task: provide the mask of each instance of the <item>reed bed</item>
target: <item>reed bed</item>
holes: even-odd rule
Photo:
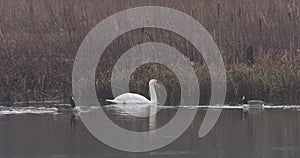
[[[213,37],[221,51],[224,60],[227,73],[227,102],[238,100],[244,94],[253,99],[260,99],[275,103],[299,103],[300,75],[299,69],[300,51],[300,5],[294,0],[288,0],[284,1],[278,0],[252,1],[234,0],[223,1],[219,0],[192,0],[188,1],[182,0],[135,0],[121,1],[117,0],[91,1],[76,0],[72,1],[62,0],[45,1],[9,0],[1,0],[0,6],[0,102],[10,102],[19,101],[65,99],[71,95],[71,78],[72,68],[78,47],[85,36],[93,27],[107,17],[122,10],[129,8],[147,5],[162,6],[173,8],[186,13],[198,20],[209,32]],[[191,59],[194,64],[194,68],[199,79],[201,94],[201,103],[207,103],[210,96],[210,79],[207,67],[193,46],[181,37],[164,30],[159,30],[151,28],[144,28],[129,32],[112,42],[100,60],[97,70],[97,78],[95,82],[100,100],[111,97],[110,86],[110,74],[114,63],[126,50],[140,43],[153,41],[167,44],[174,47]],[[162,81],[175,101],[180,93],[178,82],[173,72],[160,65],[150,64],[132,74],[131,85],[131,90],[142,93],[147,94],[147,83],[150,78],[156,78]],[[249,55],[248,51],[251,47],[251,57],[253,63],[249,64]]]

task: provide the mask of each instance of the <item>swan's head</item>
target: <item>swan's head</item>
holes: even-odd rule
[[[152,79],[149,81],[149,85],[155,85],[159,82],[155,79]]]

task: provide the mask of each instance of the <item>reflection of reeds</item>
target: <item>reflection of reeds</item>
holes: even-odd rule
[[[132,0],[126,1],[109,0],[99,1],[84,1],[79,0],[69,1],[56,0],[52,1],[0,0],[0,100],[36,100],[66,98],[71,94],[71,79],[72,65],[75,57],[75,53],[87,32],[103,19],[121,10],[138,6],[151,5],[165,6],[180,10],[192,16],[197,20],[210,32],[216,41],[222,53],[226,65],[228,80],[228,87],[227,100],[233,100],[241,94],[257,99],[262,99],[272,101],[283,101],[299,102],[300,88],[299,60],[300,38],[299,28],[300,22],[300,6],[292,0],[283,1],[279,0],[252,1],[232,0],[213,3],[209,0],[187,2],[183,0],[145,1]],[[180,52],[184,52],[196,63],[194,67],[199,78],[202,99],[204,104],[210,94],[210,80],[207,68],[203,65],[202,61],[195,61],[198,57],[195,49],[186,41],[177,36],[165,31],[146,29],[136,30],[117,40],[106,50],[106,55],[101,62],[96,82],[99,92],[104,99],[108,95],[107,91],[109,86],[110,74],[113,65],[123,52],[140,43],[152,41],[163,43],[176,47]],[[173,84],[178,82],[170,71],[159,71],[153,67],[148,69],[137,71],[138,75],[133,75],[132,81],[139,81],[131,87],[139,91],[144,91],[139,85],[147,85],[149,78],[165,79],[164,83],[171,89]],[[255,62],[253,68],[244,65],[248,47],[253,47]],[[179,93],[170,90],[174,98]],[[113,51],[114,56],[110,55]]]

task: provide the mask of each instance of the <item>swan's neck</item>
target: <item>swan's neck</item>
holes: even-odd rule
[[[149,84],[150,99],[150,101],[153,103],[157,103],[157,97],[154,85],[153,84]]]

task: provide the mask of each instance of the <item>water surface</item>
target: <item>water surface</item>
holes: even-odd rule
[[[128,153],[111,148],[97,140],[85,127],[78,116],[71,113],[60,113],[54,109],[33,109],[20,108],[18,109],[0,108],[0,157],[3,158],[95,158],[110,158],[163,157],[181,158],[185,157],[222,158],[255,158],[259,157],[266,158],[296,158],[300,157],[300,111],[295,108],[290,109],[281,107],[264,109],[263,111],[252,111],[245,113],[240,107],[230,108],[225,108],[213,130],[205,138],[198,138],[198,130],[206,112],[206,108],[199,108],[197,115],[192,124],[188,129],[181,137],[171,144],[161,149],[144,153]],[[151,130],[149,118],[139,118],[131,116],[111,106],[104,108],[108,117],[121,127],[134,131],[147,131]],[[164,107],[157,113],[155,128],[161,127],[169,121],[176,114],[176,107]],[[194,107],[188,107],[184,110],[190,110]]]

